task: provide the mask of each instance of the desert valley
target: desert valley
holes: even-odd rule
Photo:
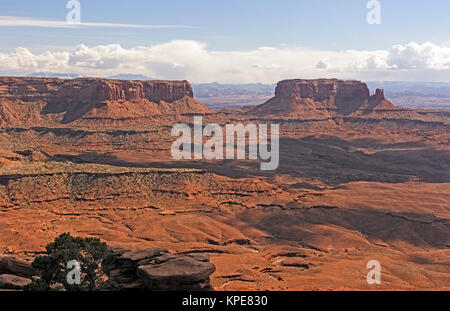
[[[394,106],[379,88],[371,92],[364,82],[329,79],[280,81],[271,99],[240,108],[213,110],[198,101],[190,83],[186,81],[163,81],[111,80],[96,78],[69,79],[0,77],[0,255],[29,260],[43,252],[47,244],[64,231],[81,237],[96,237],[110,245],[129,249],[164,248],[175,254],[208,254],[216,271],[210,276],[213,290],[450,290],[450,111],[445,109],[407,109]],[[273,171],[260,170],[260,160],[173,160],[170,151],[174,139],[170,131],[176,123],[193,124],[194,116],[202,116],[205,123],[280,124],[279,167]],[[375,287],[366,283],[367,263],[370,259],[380,261],[382,268],[382,283]]]

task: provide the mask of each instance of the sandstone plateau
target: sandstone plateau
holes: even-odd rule
[[[6,78],[0,78],[0,126],[30,126],[68,124],[84,124],[89,126],[123,124],[139,124],[162,118],[175,118],[188,114],[206,114],[212,112],[193,98],[192,86],[186,81],[132,81],[85,78],[70,80],[47,78]]]
[[[448,110],[409,110],[397,108],[386,99],[381,88],[371,95],[365,83],[327,79],[282,81],[277,86],[274,97],[265,103],[255,102],[250,108],[222,111],[211,111],[196,100],[188,82],[81,79],[70,80],[26,78],[0,78],[0,255],[29,261],[60,233],[69,232],[74,236],[98,237],[116,250],[112,275],[118,287],[154,285],[162,270],[141,266],[127,259],[118,259],[126,250],[168,249],[162,259],[170,260],[163,268],[183,275],[183,266],[200,277],[191,283],[219,290],[450,290],[450,115]],[[194,113],[203,115],[205,123],[280,123],[280,165],[276,171],[261,171],[259,161],[251,160],[174,161],[169,150],[175,138],[171,136],[171,127],[180,121],[192,123]],[[368,260],[378,260],[382,267],[382,284],[373,286],[366,282]],[[163,288],[187,285],[169,277],[158,279]],[[5,271],[1,283],[24,283]],[[131,276],[118,273],[131,265]],[[216,270],[203,259],[206,253]],[[210,273],[210,284],[204,277]],[[25,274],[15,276],[29,279]]]
[[[270,115],[275,116],[279,115],[287,117],[308,118],[318,118],[329,117],[337,115],[364,115],[374,113],[398,113],[402,110],[396,107],[384,97],[384,91],[378,88],[372,97],[366,84],[359,81],[345,81],[333,79],[305,80],[296,80],[287,80],[279,82],[275,91],[275,97],[271,99],[267,102],[252,109],[249,113],[264,116]]]

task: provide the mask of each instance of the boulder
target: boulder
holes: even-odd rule
[[[209,262],[201,261],[189,256],[179,256],[179,257],[157,264],[153,264],[141,266],[138,267],[138,274],[143,283],[150,289],[155,290],[199,290],[209,288],[209,277],[215,270],[215,266]]]
[[[106,252],[103,264],[103,269],[108,276],[109,280],[107,289],[117,290],[136,289],[142,289],[143,287],[142,283],[138,280],[137,269],[140,264],[149,264],[156,257],[168,253],[167,249],[157,248],[152,248],[141,250],[128,250],[121,248],[109,248]]]
[[[37,271],[31,267],[31,262],[29,262],[24,261],[14,258],[16,257],[6,256],[8,257],[3,257],[0,261],[0,274],[11,274],[20,276],[25,277],[30,277],[38,275]]]
[[[204,254],[194,254],[190,255],[170,254],[167,249],[159,248],[152,248],[141,250],[128,250],[117,248],[109,248],[106,253],[103,268],[108,277],[108,281],[104,290],[201,290],[210,289],[210,282],[209,277],[215,270],[215,266],[209,262],[209,256]]]
[[[31,279],[21,277],[16,275],[6,274],[1,274],[0,277],[0,289],[22,289],[26,286],[30,284],[32,281]]]

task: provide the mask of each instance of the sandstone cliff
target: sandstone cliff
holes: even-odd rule
[[[334,79],[302,80],[298,79],[296,80],[287,80],[279,82],[276,88],[275,97],[271,99],[267,102],[252,109],[250,113],[258,115],[273,115],[293,117],[315,118],[328,117],[336,115],[365,114],[380,110],[387,111],[397,111],[398,109],[384,97],[384,91],[377,89],[376,94],[371,96],[368,88],[366,84],[359,81],[346,81]]]
[[[158,117],[166,117],[195,114],[204,114],[212,112],[194,99],[191,85],[186,81],[132,81],[85,78],[70,80],[43,78],[24,78],[2,77],[0,81],[0,126],[35,126],[39,125],[75,123],[75,124],[92,123],[101,124],[110,123],[114,124],[118,122],[127,123]]]

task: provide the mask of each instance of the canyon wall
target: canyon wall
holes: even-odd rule
[[[24,101],[29,101],[90,102],[95,101],[99,102],[111,100],[112,101],[122,100],[127,101],[134,101],[146,99],[153,102],[165,101],[170,103],[181,99],[186,96],[193,97],[193,93],[191,85],[186,81],[137,81],[113,80],[90,78],[82,78],[71,80],[67,80],[48,78],[25,78],[3,77],[0,80],[0,99],[16,99]]]

